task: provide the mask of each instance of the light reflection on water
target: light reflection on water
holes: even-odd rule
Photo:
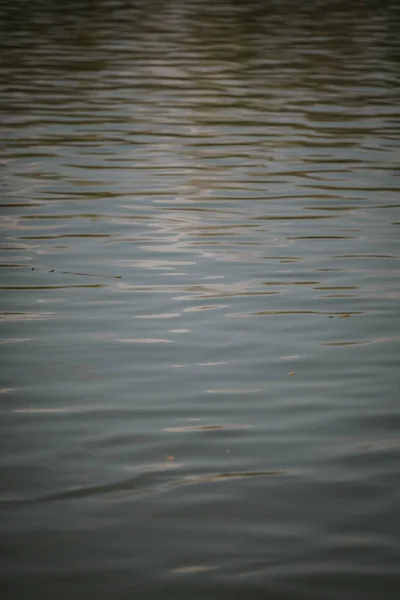
[[[0,3],[0,91],[3,145],[0,229],[2,476],[0,503],[8,516],[2,526],[6,591],[11,597],[76,598],[247,598],[367,600],[398,598],[400,587],[397,562],[398,426],[399,175],[399,12],[396,2],[239,2],[235,0],[119,2],[16,0],[13,4]]]

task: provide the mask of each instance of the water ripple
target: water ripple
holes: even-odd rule
[[[398,465],[399,239],[399,47],[400,15],[396,1],[333,2],[280,0],[97,1],[14,0],[0,3],[0,92],[2,140],[0,214],[1,473],[1,503],[8,513],[1,527],[5,580],[14,597],[67,598],[172,597],[196,600],[255,597],[372,600],[398,596]]]

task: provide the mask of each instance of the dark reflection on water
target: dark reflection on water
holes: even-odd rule
[[[2,120],[0,255],[1,440],[2,583],[8,598],[239,598],[367,600],[399,598],[399,414],[398,410],[399,268],[400,12],[398,2],[254,1],[225,0],[161,1],[0,1],[0,97]]]

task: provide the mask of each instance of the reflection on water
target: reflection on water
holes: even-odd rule
[[[2,552],[6,593],[9,597],[72,598],[248,598],[360,600],[397,599],[400,592],[398,569],[398,416],[399,182],[400,98],[399,94],[400,16],[397,2],[230,0],[161,1],[19,0],[0,3],[0,94],[3,142],[0,228],[2,479]]]

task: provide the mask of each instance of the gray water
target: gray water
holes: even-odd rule
[[[400,598],[399,475],[399,270],[400,14],[398,2],[276,2],[220,0],[117,2],[18,0],[1,4],[0,96],[2,117],[1,272],[1,528],[2,598],[24,600],[143,599],[390,600]]]

